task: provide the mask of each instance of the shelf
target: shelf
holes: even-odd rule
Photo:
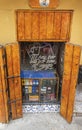
[[[22,79],[23,85],[22,84],[23,94],[23,101],[24,105],[26,103],[34,103],[32,102],[37,103],[51,103],[58,102],[58,98],[59,84],[59,77],[54,77],[56,78],[42,78],[40,79],[36,78],[38,79],[32,78],[30,79],[26,78],[28,79]],[[32,85],[29,85],[29,81],[31,84]],[[35,84],[32,84],[33,83]]]
[[[53,102],[23,102],[23,105],[48,105],[59,104],[60,106],[60,101],[55,101]]]

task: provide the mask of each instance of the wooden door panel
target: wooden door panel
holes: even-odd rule
[[[68,107],[67,112],[67,121],[70,122],[72,121],[73,112],[74,104],[75,93],[77,82],[78,76],[79,66],[80,60],[81,50],[80,46],[74,46],[73,51],[73,59],[72,66],[71,79],[69,91]]]
[[[60,112],[63,117],[66,118],[66,114],[67,110],[66,112],[68,100],[69,88],[70,87],[68,87],[70,83],[70,79],[69,76],[65,76],[64,75],[63,80],[62,86],[64,86],[64,89],[62,89],[61,102]]]
[[[8,99],[9,97],[8,92],[8,88],[7,75],[6,61],[6,56],[5,49],[3,46],[2,51],[2,58],[1,65],[1,69],[2,73],[1,71],[2,75],[2,79],[3,89],[4,99],[5,109],[5,113],[6,117],[5,120],[6,118],[5,122],[8,123],[9,119],[9,112]]]
[[[13,66],[13,70],[14,76],[20,76],[20,55],[19,48],[19,44],[15,43],[16,44],[12,44],[12,52]]]
[[[73,109],[74,103],[75,93],[77,82],[78,74],[80,59],[81,48],[78,46],[77,46],[70,44],[66,44],[65,46],[65,50],[64,63],[64,67],[63,78],[62,87],[61,102],[60,112],[63,117],[70,123],[72,121]],[[67,62],[69,61],[69,66]],[[71,71],[68,71],[69,70]]]
[[[70,80],[71,76],[70,78],[71,73],[72,61],[73,49],[73,45],[69,44],[66,44],[65,47],[64,63],[64,65],[63,77],[62,86],[62,90],[61,99],[61,103],[60,112],[63,117],[66,118],[67,106],[68,102],[69,90]],[[68,62],[69,60],[69,64]]]
[[[13,76],[13,67],[12,54],[12,50],[13,52],[12,47],[11,45],[6,45],[6,50],[7,62],[7,66],[8,70],[7,68],[8,74],[8,76],[11,77]],[[10,101],[13,101],[15,99],[15,95],[14,82],[13,84],[14,80],[10,78],[8,78],[9,89],[10,93]],[[16,117],[16,107],[14,102],[11,102],[11,105],[12,117],[14,120]]]
[[[70,75],[71,71],[71,69],[69,69],[71,65],[71,58],[68,62],[66,58],[65,63],[66,61],[66,66],[64,66],[64,75]]]
[[[20,55],[19,50],[19,46],[16,42],[16,44],[10,44],[6,45],[7,62],[8,76],[9,85],[10,95],[10,101],[12,113],[12,119],[16,119],[22,117],[22,97],[21,86],[20,71]],[[20,107],[20,108],[18,107],[19,105]],[[12,67],[11,65],[12,63]]]
[[[8,123],[9,117],[8,102],[8,88],[6,76],[7,76],[6,69],[6,59],[4,47],[0,46],[0,122],[3,123]]]
[[[60,10],[55,11],[51,10],[53,11],[45,10],[47,11],[43,10],[37,10],[39,11],[33,10],[21,10],[17,11],[17,29],[18,41],[35,41],[39,40],[38,41],[42,40],[49,41],[47,40],[52,41],[68,41],[70,37],[70,31],[72,15],[73,11],[69,10],[68,11],[62,10],[64,11]]]
[[[14,78],[14,84],[15,94],[15,98],[16,112],[16,118],[18,118],[22,117],[22,96],[21,85],[20,72],[20,55],[19,48],[19,44],[12,44],[12,48],[13,52],[12,52],[13,66],[13,75],[16,76],[18,76]],[[21,108],[18,107],[19,105],[20,107]]]
[[[12,47],[11,45],[6,45],[6,49],[7,61],[7,66],[8,70],[7,68],[8,72],[8,76],[10,77],[13,76],[13,67],[12,54],[12,50],[13,52]],[[10,101],[13,101],[15,99],[15,95],[14,82],[13,84],[14,80],[10,78],[11,79],[8,79],[9,86],[10,96]],[[14,102],[11,102],[11,105],[12,117],[14,120],[16,117],[16,107]],[[12,92],[12,90],[13,90],[13,91]]]
[[[21,118],[22,116],[22,106],[21,108],[22,104],[22,103],[20,99],[17,101],[16,102],[16,110],[17,118]]]
[[[11,91],[10,96],[10,100],[14,100],[15,98],[15,93],[14,86],[13,81],[14,83],[13,79],[11,80],[12,79],[8,79],[9,85],[10,86],[9,89],[10,93]],[[13,90],[13,91],[12,92],[12,90]]]
[[[4,99],[3,92],[0,92],[0,123],[4,123],[6,119],[5,116],[5,112]]]
[[[18,77],[14,79],[14,86],[16,86],[15,89],[15,98],[18,98],[16,99],[21,98],[21,92],[22,94],[21,89],[21,81],[20,77]]]

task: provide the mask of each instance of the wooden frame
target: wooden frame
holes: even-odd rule
[[[27,80],[39,80],[39,87],[40,85],[38,94],[35,94],[39,96],[39,103],[40,101],[41,88],[42,80],[56,80],[57,82],[57,88],[56,95],[57,93],[56,98],[57,101],[56,102],[58,101],[58,97],[59,87],[59,78],[57,72],[56,75],[58,77],[54,78],[25,78],[26,81]],[[23,83],[22,83],[22,87],[25,86],[33,86],[31,85],[26,85]],[[28,95],[30,95],[29,92]],[[22,80],[25,80],[23,79],[23,77]],[[28,103],[29,105],[29,100]],[[21,81],[23,82],[25,81],[23,81]]]
[[[73,10],[45,10],[47,11],[43,10],[17,10],[16,12],[17,22],[16,20],[17,24],[17,40],[20,41],[50,41],[56,42],[57,40],[57,42],[62,41],[60,42],[65,41],[63,42],[69,41],[70,37],[71,24],[73,12]]]
[[[75,92],[77,83],[78,75],[80,60],[81,51],[81,47],[80,46],[76,46],[72,44],[66,44],[65,46],[65,50],[64,65],[63,77],[62,86],[62,90],[61,99],[61,103],[60,112],[63,117],[70,123],[72,121],[73,113],[74,102],[75,96]]]

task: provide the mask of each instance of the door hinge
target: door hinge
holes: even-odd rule
[[[22,99],[20,98],[18,99],[10,100],[9,99],[8,104],[15,103],[17,102],[15,101],[22,101]]]
[[[6,79],[11,79],[16,78],[21,76],[19,75],[15,76],[7,76]]]

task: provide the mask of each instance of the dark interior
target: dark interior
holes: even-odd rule
[[[49,104],[60,103],[61,92],[62,80],[63,73],[64,57],[64,53],[65,43],[63,42],[20,42],[20,48],[21,66],[21,74],[22,84],[22,88],[23,104],[45,104],[43,103]]]

